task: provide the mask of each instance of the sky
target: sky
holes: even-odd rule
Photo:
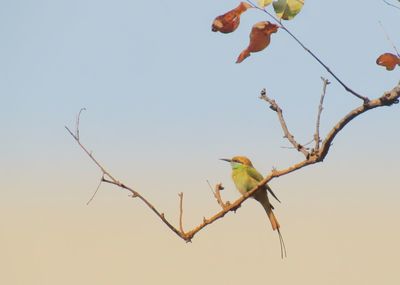
[[[231,213],[202,231],[188,244],[178,238],[141,203],[116,187],[102,185],[92,204],[86,205],[102,175],[63,127],[73,127],[80,108],[88,109],[81,116],[80,134],[82,142],[113,175],[145,196],[177,226],[179,211],[178,192],[184,192],[184,228],[190,229],[220,209],[205,181],[224,183],[224,199],[232,201],[239,197],[230,178],[230,166],[219,159],[246,154],[261,173],[266,174],[274,167],[281,169],[301,160],[303,156],[288,147],[275,114],[258,97],[262,88],[282,107],[289,128],[299,142],[306,143],[313,137],[317,109],[322,87],[321,76],[330,80],[321,121],[321,134],[325,135],[339,119],[362,102],[349,94],[314,60],[282,30],[272,36],[271,44],[266,50],[252,55],[241,64],[235,64],[236,57],[247,45],[250,28],[256,22],[272,19],[256,10],[246,11],[236,32],[228,35],[210,32],[213,18],[237,6],[238,1],[180,1],[24,0],[0,1],[0,128],[1,132],[0,165],[0,284],[82,284],[242,284],[246,283],[303,284],[399,284],[398,266],[400,227],[398,179],[400,154],[397,150],[400,140],[398,106],[379,108],[357,118],[338,135],[325,161],[272,181],[270,185],[283,203],[275,205],[289,256],[281,261],[278,237],[271,229],[263,210],[254,200],[248,200],[235,214]],[[400,12],[380,1],[308,1],[300,14],[286,25],[304,44],[314,52],[351,88],[370,98],[378,97],[398,84],[399,69],[389,72],[375,64],[376,57],[385,52],[394,52],[381,26],[379,20],[396,46],[400,47],[398,31]]]

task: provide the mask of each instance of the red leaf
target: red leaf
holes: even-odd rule
[[[241,2],[235,9],[231,10],[226,13],[215,18],[215,19],[212,24],[212,30],[213,32],[230,33],[236,30],[240,23],[240,15],[247,10],[247,9],[253,7],[249,4],[244,2]]]
[[[384,53],[377,58],[376,63],[379,65],[386,67],[386,69],[391,71],[392,70],[398,65],[400,66],[400,57],[391,53]]]
[[[252,28],[250,35],[250,42],[247,48],[243,50],[237,59],[236,64],[241,62],[250,55],[250,53],[262,51],[264,49],[269,45],[271,38],[271,34],[277,32],[278,26],[267,21],[263,21],[255,24]]]

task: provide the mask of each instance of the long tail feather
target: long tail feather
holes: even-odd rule
[[[281,258],[287,257],[287,253],[283,237],[280,231],[280,225],[277,219],[272,210],[271,208],[268,214],[268,211],[267,213],[272,226],[273,230],[276,230],[278,234],[280,243],[281,254]]]
[[[280,225],[277,219],[272,210],[272,208],[270,208],[267,210],[267,214],[271,224],[273,230],[279,230],[280,226]]]
[[[282,234],[281,233],[279,227],[277,230],[280,242],[281,256],[282,260],[285,257],[287,257],[287,253],[285,245]]]
[[[280,225],[273,211],[273,206],[270,204],[267,193],[266,191],[258,191],[254,196],[255,199],[262,204],[266,212],[272,227],[272,229],[277,231],[279,237],[281,253],[281,257],[283,258],[287,256],[287,253],[285,244],[280,229]]]

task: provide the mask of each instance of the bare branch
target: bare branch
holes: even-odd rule
[[[328,152],[332,142],[338,133],[351,121],[358,116],[364,113],[369,110],[379,107],[388,106],[399,103],[400,91],[400,84],[394,88],[380,97],[369,102],[355,109],[350,112],[336,124],[328,134],[322,144],[322,147],[318,154],[320,162],[325,158]]]
[[[316,131],[314,136],[315,144],[315,151],[319,151],[320,143],[320,120],[323,109],[324,98],[326,94],[326,89],[328,84],[329,85],[330,84],[329,80],[322,77],[321,78],[323,82],[323,90],[321,96],[319,105],[318,110],[316,124]]]
[[[263,89],[259,98],[269,103],[270,105],[270,109],[271,109],[277,113],[282,129],[284,133],[284,137],[288,139],[289,141],[297,151],[302,152],[306,158],[309,156],[309,153],[305,147],[297,142],[294,138],[294,136],[289,132],[288,128],[284,119],[282,110],[276,102],[276,101],[269,98],[266,94],[266,90],[264,89]]]
[[[195,235],[204,228],[225,216],[228,212],[237,210],[241,205],[245,201],[253,195],[257,191],[266,185],[270,181],[275,178],[285,175],[298,170],[306,166],[320,162],[322,162],[328,153],[331,145],[336,136],[349,122],[365,112],[378,107],[386,106],[390,106],[399,102],[400,92],[400,84],[388,92],[387,92],[380,97],[362,105],[350,112],[333,127],[324,140],[319,151],[311,153],[306,159],[281,170],[273,169],[263,180],[259,182],[257,186],[232,203],[228,205],[218,212],[209,218],[203,218],[202,223],[186,233],[183,232],[182,220],[183,212],[182,206],[183,200],[183,194],[182,193],[180,204],[181,208],[180,217],[180,230],[173,226],[165,217],[164,213],[159,212],[153,205],[138,192],[120,182],[107,172],[104,168],[80,142],[78,138],[66,127],[67,131],[71,134],[79,145],[95,164],[99,167],[103,174],[108,176],[111,180],[103,178],[102,182],[113,184],[132,193],[132,196],[138,198],[142,201],[162,220],[162,222],[178,236],[189,243]],[[273,105],[276,109],[280,107],[276,105]]]
[[[102,178],[101,178],[95,191],[91,197],[86,204],[87,205],[89,205],[94,198],[98,191],[103,181],[104,177],[103,175]]]
[[[369,100],[368,98],[357,93],[347,86],[327,65],[308,48],[287,28],[283,25],[282,21],[270,13],[264,8],[259,7],[251,1],[247,0],[248,4],[249,3],[255,8],[265,13],[269,16],[276,22],[280,25],[280,29],[281,28],[288,33],[290,37],[291,37],[308,53],[321,65],[323,66],[328,73],[330,73],[345,90],[358,98],[364,101],[364,103],[368,102]]]
[[[223,202],[220,191],[223,190],[224,190],[224,188],[221,183],[216,184],[216,185],[214,189],[216,190],[214,191],[209,181],[207,179],[207,182],[209,186],[211,191],[216,199],[218,204],[223,208],[221,209],[226,209],[226,207],[230,205],[230,203],[229,201],[225,202]]]
[[[183,192],[179,193],[178,195],[180,199],[180,216],[179,220],[180,230],[182,234],[184,234],[183,225]]]
[[[386,0],[383,0],[383,2],[390,6],[400,10],[400,7],[397,6],[391,3]]]
[[[117,181],[117,182],[111,180],[103,179],[103,183],[104,182],[115,185],[128,191],[132,193],[132,197],[136,197],[138,198],[146,204],[172,231],[180,237],[185,240],[186,240],[185,235],[186,234],[182,233],[176,228],[165,218],[165,214],[160,212],[145,198],[139,193],[131,188]]]
[[[85,109],[87,108],[81,108],[77,116],[76,124],[76,128],[75,135],[79,141],[79,131],[80,117],[82,112],[87,110]]]
[[[119,183],[101,164],[96,160],[92,154],[92,152],[90,152],[82,145],[78,136],[73,134],[71,130],[66,126],[65,127],[66,129],[70,134],[76,141],[78,144],[90,158],[100,169],[104,176],[106,176],[111,179],[111,180],[117,184]],[[77,135],[79,133],[78,129],[77,131]]]

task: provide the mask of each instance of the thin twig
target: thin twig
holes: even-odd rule
[[[209,181],[207,179],[207,183],[209,186],[211,191],[216,199],[218,204],[224,209],[229,205],[229,201],[225,202],[223,202],[220,192],[220,191],[224,189],[224,188],[221,183],[216,184],[216,185],[214,189],[216,190],[214,191]]]
[[[178,195],[180,199],[180,209],[179,224],[181,233],[184,234],[183,223],[183,192],[179,193]]]
[[[222,183],[217,183],[215,187],[215,196],[218,202],[224,210],[225,209],[229,206],[230,202],[229,201],[223,202],[221,194],[221,191],[224,190],[224,186],[223,188]]]
[[[318,109],[316,124],[316,129],[314,137],[315,143],[315,151],[319,151],[320,143],[320,120],[323,109],[324,97],[325,99],[327,85],[331,84],[330,83],[329,80],[322,77],[321,78],[323,82],[323,88]]]
[[[179,236],[184,239],[184,234],[182,234],[166,219],[164,214],[159,212],[151,203],[140,194],[136,191],[120,182],[107,171],[98,161],[93,155],[80,141],[77,136],[73,134],[69,128],[65,126],[66,129],[75,140],[80,147],[99,168],[103,174],[102,182],[104,182],[115,185],[128,191],[132,193],[132,197],[136,197],[143,201],[169,228]],[[107,176],[110,180],[106,179],[105,176]]]
[[[165,214],[161,212],[158,211],[150,202],[139,193],[131,188],[117,181],[117,182],[111,180],[105,179],[103,179],[103,183],[104,182],[115,185],[132,193],[132,197],[136,197],[138,198],[148,206],[172,231],[180,237],[185,240],[188,240],[185,238],[185,234],[182,233],[176,228],[165,218]]]
[[[281,146],[282,149],[297,149],[292,146]],[[312,139],[312,140],[304,144],[301,144],[305,147],[309,145],[314,142],[314,139]],[[306,148],[306,150],[309,150],[309,148]]]
[[[276,22],[280,25],[280,27],[288,33],[301,47],[315,59],[318,63],[324,67],[327,72],[331,74],[346,91],[352,94],[358,98],[364,101],[364,103],[368,102],[369,100],[368,98],[357,93],[346,85],[325,63],[308,48],[287,28],[283,25],[282,21],[270,13],[264,8],[259,7],[251,1],[247,0],[248,4],[249,3],[255,8],[265,13],[269,16]]]
[[[215,193],[212,187],[210,182],[208,181],[210,180],[206,180],[207,183],[211,192],[212,192],[213,196],[216,197]],[[218,203],[218,200],[217,201]]]
[[[400,56],[399,52],[397,48],[392,41],[390,37],[384,27],[381,21],[379,21],[379,23],[384,33],[387,40],[392,46],[396,53],[399,58]]]
[[[132,193],[132,196],[138,198],[142,201],[160,218],[165,225],[169,228],[178,236],[187,242],[190,242],[197,233],[204,228],[225,216],[228,212],[237,210],[245,200],[253,196],[255,192],[264,187],[267,183],[273,179],[290,173],[298,170],[306,166],[320,162],[322,162],[328,153],[332,143],[337,134],[351,121],[360,115],[374,108],[391,105],[399,102],[400,94],[400,82],[399,85],[394,88],[389,92],[387,92],[380,97],[370,101],[355,109],[350,112],[333,127],[323,142],[319,151],[312,153],[309,157],[302,161],[294,164],[284,169],[280,170],[273,169],[270,173],[265,176],[263,180],[258,183],[258,185],[229,205],[209,218],[203,218],[202,223],[185,233],[181,232],[166,219],[164,213],[160,213],[153,205],[138,192],[120,182],[114,178],[107,172],[105,172],[104,167],[100,165],[90,152],[84,147],[73,133],[66,127],[67,131],[73,136],[76,141],[84,151],[91,159],[107,176],[112,177],[112,181],[105,178],[101,181],[115,185]]]
[[[86,204],[87,205],[89,205],[94,198],[98,191],[103,181],[104,177],[103,175],[102,178],[101,178],[95,191],[91,197]]]
[[[390,6],[400,10],[400,7],[397,6],[385,0],[383,0],[383,2]]]
[[[270,104],[270,108],[277,113],[282,129],[284,133],[284,137],[288,139],[295,149],[303,153],[306,158],[309,156],[309,153],[305,147],[297,142],[294,137],[289,131],[286,123],[284,119],[282,110],[276,102],[276,101],[269,98],[266,94],[266,90],[264,89],[263,89],[259,98],[269,103]]]
[[[87,110],[85,109],[87,108],[81,108],[77,116],[76,123],[76,129],[75,134],[78,140],[80,139],[79,132],[80,117],[82,112]]]
[[[114,182],[117,184],[119,183],[101,164],[95,159],[92,153],[93,152],[88,151],[81,143],[78,137],[72,133],[72,132],[66,125],[65,127],[66,129],[75,140],[78,144],[95,164],[99,167],[102,173],[109,178]]]

